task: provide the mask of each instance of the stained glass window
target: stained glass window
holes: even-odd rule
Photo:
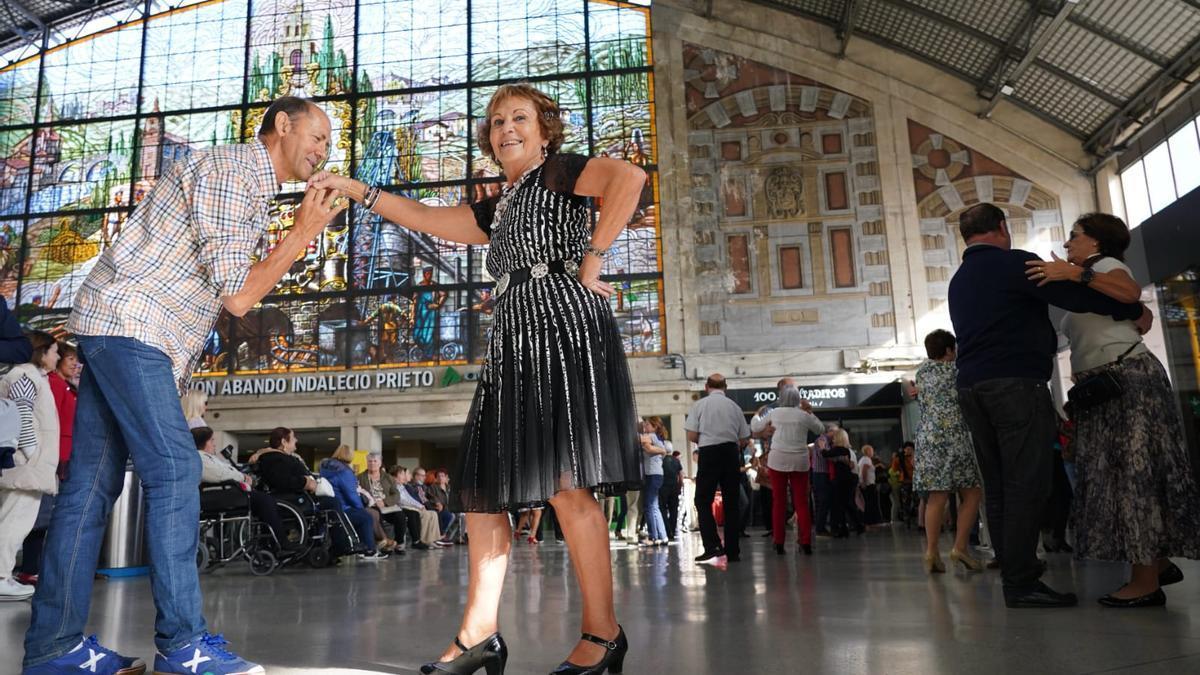
[[[0,56],[0,292],[28,324],[60,331],[75,293],[100,253],[117,238],[127,217],[172,164],[203,148],[253,138],[268,102],[284,94],[314,98],[332,123],[331,153],[324,167],[431,205],[467,204],[497,192],[500,168],[481,154],[474,139],[489,98],[500,84],[529,80],[559,101],[567,138],[562,151],[626,159],[644,167],[650,175],[632,223],[615,243],[603,272],[620,291],[610,300],[629,354],[659,354],[664,350],[661,254],[649,8],[615,0],[315,0],[186,0],[117,10],[71,32],[70,40],[43,51],[26,45]],[[484,271],[488,247],[460,245],[410,231],[354,206],[302,251],[273,292],[244,318],[221,315],[197,369],[203,374],[278,372],[479,362],[490,330],[494,280]],[[287,184],[275,200],[256,255],[266,256],[290,230],[303,185]]]

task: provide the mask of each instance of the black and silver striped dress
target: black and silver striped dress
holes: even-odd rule
[[[542,504],[562,489],[590,488],[609,493],[641,488],[641,452],[637,436],[635,403],[623,345],[608,301],[583,286],[573,274],[551,273],[510,286],[495,298],[492,330],[479,382],[463,434],[453,497],[457,511],[498,512],[521,506]],[[477,223],[491,238],[486,269],[496,280],[513,271],[555,261],[581,261],[592,233],[587,199],[572,193],[588,157],[556,153],[514,185],[498,213],[496,197],[474,205]]]

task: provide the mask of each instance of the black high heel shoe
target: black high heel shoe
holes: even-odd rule
[[[424,675],[430,675],[434,673],[446,673],[452,675],[471,675],[481,668],[485,669],[486,675],[503,675],[508,657],[507,647],[500,633],[495,633],[469,649],[455,636],[454,644],[463,652],[451,661],[445,662],[437,661],[424,664],[419,671]]]
[[[550,675],[603,675],[607,673],[622,673],[624,659],[628,650],[628,643],[622,628],[619,625],[619,634],[614,640],[608,641],[588,633],[582,633],[581,639],[605,647],[606,652],[603,658],[596,664],[589,666],[581,666],[565,661],[552,671]]]

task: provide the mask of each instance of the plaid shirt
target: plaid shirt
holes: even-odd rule
[[[268,223],[270,201],[280,189],[267,148],[260,141],[242,145],[230,145],[196,151],[172,165],[126,221],[117,240],[103,252],[77,294],[66,329],[75,335],[132,337],[165,353],[172,361],[173,371],[181,391],[187,386],[194,366],[223,305],[220,298],[237,294],[245,283],[256,247]]]

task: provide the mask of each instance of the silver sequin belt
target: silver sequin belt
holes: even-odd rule
[[[521,284],[531,279],[541,279],[552,273],[564,274],[576,277],[579,271],[579,265],[573,260],[557,260],[546,263],[538,263],[530,267],[513,270],[501,276],[497,281],[494,293],[497,298],[510,288]]]

